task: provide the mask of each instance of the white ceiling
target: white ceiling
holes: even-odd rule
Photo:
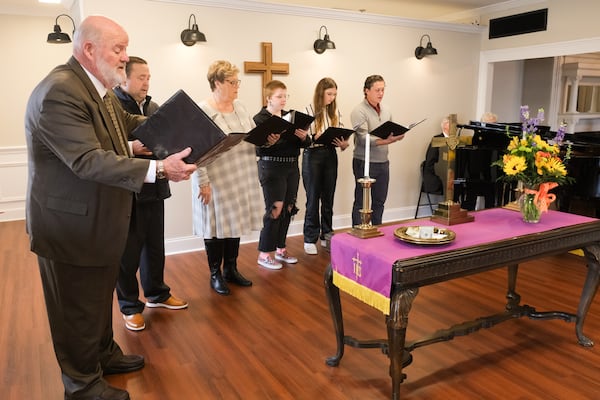
[[[532,0],[406,0],[261,0],[262,2],[275,3],[355,11],[396,16],[424,20],[444,20],[446,16],[458,13],[468,12],[484,7],[497,6],[503,3],[511,3],[514,7],[515,3],[528,3]],[[53,16],[68,10],[74,0],[62,0],[62,4],[43,4],[35,0],[0,0],[0,14]]]

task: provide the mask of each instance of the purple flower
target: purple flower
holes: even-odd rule
[[[522,126],[522,132],[527,133],[534,133],[538,130],[537,127],[544,119],[544,109],[539,107],[537,115],[535,118],[530,118],[529,105],[524,105],[520,107],[520,119]]]
[[[524,123],[529,120],[529,107],[528,105],[524,105],[520,107],[520,122]]]
[[[536,126],[540,123],[544,121],[545,114],[544,116],[544,110],[543,108],[539,108],[538,111]]]
[[[565,135],[566,129],[566,124],[563,120],[561,123],[554,139],[554,141],[560,145],[563,143]]]

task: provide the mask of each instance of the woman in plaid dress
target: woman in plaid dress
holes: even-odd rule
[[[206,167],[199,168],[193,176],[193,220],[194,234],[203,237],[210,271],[210,286],[220,295],[228,295],[230,291],[227,282],[243,286],[251,286],[252,282],[243,277],[237,269],[237,259],[241,235],[249,234],[253,230],[259,231],[262,226],[263,201],[258,176],[255,149],[255,145],[242,141]],[[226,61],[216,61],[209,68],[207,76],[213,94],[199,105],[225,133],[238,132],[249,132],[255,125],[245,108],[237,99],[240,82],[238,78],[238,68]]]

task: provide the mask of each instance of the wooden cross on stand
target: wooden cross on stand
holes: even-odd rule
[[[262,84],[261,89],[265,87],[265,84],[273,79],[273,74],[289,74],[289,63],[274,63],[272,55],[272,43],[268,42],[261,42],[262,50],[262,61],[258,62],[248,61],[244,61],[244,73],[262,73]],[[267,104],[263,93],[263,105]]]
[[[432,139],[431,146],[440,148],[443,152],[443,157],[447,162],[446,186],[445,191],[446,194],[444,202],[440,203],[431,219],[435,221],[449,225],[473,221],[473,217],[468,215],[466,211],[460,208],[460,204],[454,202],[454,184],[456,156],[456,148],[462,146],[468,145],[472,143],[472,137],[457,136],[457,114],[451,114],[448,116],[449,124],[449,128],[448,137],[435,137]]]

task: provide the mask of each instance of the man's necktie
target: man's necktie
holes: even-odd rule
[[[130,155],[129,148],[125,140],[123,133],[120,128],[112,102],[110,97],[107,93],[103,98],[106,106],[108,110],[110,117],[115,128],[117,133],[123,154]]]

